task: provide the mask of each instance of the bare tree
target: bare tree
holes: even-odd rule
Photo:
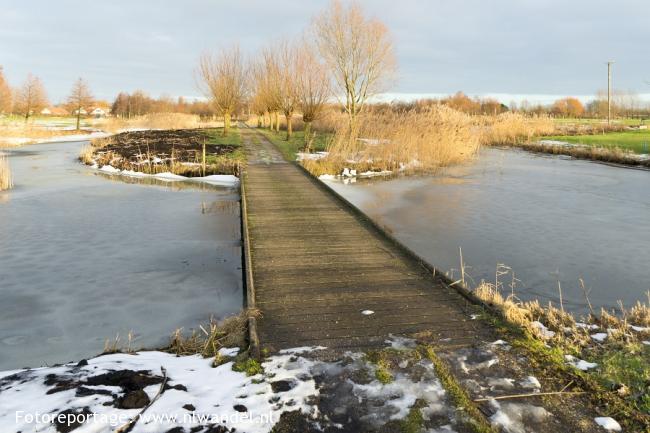
[[[277,63],[279,67],[278,85],[279,103],[280,109],[285,116],[287,127],[286,140],[290,139],[293,133],[292,122],[293,115],[299,103],[299,98],[297,88],[297,57],[298,53],[296,48],[292,43],[284,41],[280,43],[276,52],[278,53],[278,59]]]
[[[311,129],[313,121],[319,118],[331,94],[330,84],[328,78],[327,68],[317,57],[315,53],[315,47],[304,41],[298,48],[296,55],[296,85],[299,109],[301,111],[304,124],[304,132],[305,148],[308,152],[311,145],[312,139]]]
[[[348,116],[351,136],[356,133],[358,113],[362,112],[369,97],[383,90],[393,78],[397,68],[393,45],[387,27],[380,21],[365,17],[363,11],[357,2],[353,2],[345,8],[340,0],[333,0],[328,9],[314,20],[314,30],[319,50],[330,69],[334,82],[343,98],[342,102]]]
[[[27,121],[33,112],[38,112],[46,106],[48,102],[45,90],[39,78],[32,75],[33,74],[28,74],[27,78],[23,85],[17,90],[14,99],[14,103],[15,111],[25,116],[25,121]]]
[[[80,77],[74,84],[68,99],[68,104],[72,112],[76,114],[76,129],[80,130],[80,120],[83,108],[88,107],[93,103],[94,99],[89,88],[87,83]]]
[[[265,106],[269,116],[269,126],[271,130],[275,130],[279,132],[279,117],[278,113],[281,108],[281,77],[280,66],[278,58],[273,49],[267,48],[262,51],[260,60],[255,69],[256,91]]]
[[[0,65],[0,113],[10,113],[12,110],[12,95],[11,90],[4,76],[3,69]]]
[[[215,55],[210,53],[203,54],[200,59],[198,72],[204,92],[209,96],[218,112],[224,119],[224,135],[228,134],[232,116],[242,104],[246,96],[246,90],[247,70],[238,46],[234,46]]]

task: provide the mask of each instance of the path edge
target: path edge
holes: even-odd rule
[[[242,264],[244,277],[245,295],[245,304],[247,317],[249,348],[249,355],[255,359],[260,359],[260,350],[259,337],[257,331],[257,319],[255,311],[256,307],[254,281],[252,270],[252,261],[251,246],[248,222],[248,214],[246,188],[247,171],[240,171],[240,209],[242,248]]]
[[[378,224],[356,206],[324,182],[310,172],[297,161],[290,162],[298,167],[312,182],[332,195],[364,223],[384,237],[392,244],[417,263],[431,273],[432,277],[440,280],[440,282],[449,288],[453,288],[467,300],[473,304],[480,306],[502,317],[502,313],[476,296],[473,292],[460,282],[454,281],[411,249],[396,238],[384,228]]]

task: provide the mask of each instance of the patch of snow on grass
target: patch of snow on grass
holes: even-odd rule
[[[423,416],[430,417],[444,413],[446,409],[446,392],[436,376],[431,362],[424,360],[419,362],[419,367],[423,367],[423,374],[419,381],[415,382],[405,374],[397,373],[392,382],[385,384],[376,379],[367,384],[354,384],[353,391],[354,395],[361,399],[369,401],[384,401],[384,405],[375,407],[376,413],[372,417],[378,420],[387,418],[391,420],[400,420],[406,417],[414,403],[419,399],[426,401],[428,405],[422,409]]]
[[[606,333],[595,333],[597,334],[592,334],[591,337],[594,340],[598,342],[603,342],[606,338],[607,340],[608,334]]]
[[[492,398],[490,405],[495,412],[489,419],[491,424],[496,427],[501,427],[505,433],[528,433],[526,426],[545,422],[553,415],[542,407],[528,404],[512,403],[500,403]]]
[[[541,389],[541,385],[539,381],[536,377],[532,376],[529,376],[524,379],[519,381],[519,383],[522,388],[531,390],[538,391]]]
[[[538,330],[540,335],[545,339],[549,339],[555,336],[555,332],[548,329],[545,325],[538,321],[535,321],[530,324]]]
[[[597,368],[598,364],[579,359],[571,355],[565,355],[565,358],[569,364],[578,369],[582,371],[587,371],[590,369]]]
[[[643,327],[632,325],[630,325],[630,328],[635,331],[638,332],[650,332],[650,327]]]
[[[598,425],[602,427],[606,430],[613,431],[622,431],[622,429],[620,425],[617,421],[610,417],[598,417],[594,418],[594,420]]]

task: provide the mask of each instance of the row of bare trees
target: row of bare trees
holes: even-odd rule
[[[34,113],[39,113],[49,104],[46,90],[40,78],[29,73],[23,84],[12,91],[4,75],[2,67],[0,65],[0,114],[10,114],[14,113],[22,115],[27,122]],[[67,106],[76,116],[76,128],[80,129],[80,120],[83,110],[89,107],[95,101],[86,81],[80,78],[74,82],[71,92],[67,99]]]
[[[247,62],[237,45],[214,53],[205,53],[200,58],[197,74],[203,90],[224,120],[224,134],[228,133],[231,117],[245,104],[259,116],[260,127],[266,125],[279,132],[279,114],[286,118],[287,139],[291,138],[293,131],[292,119],[295,113],[301,113],[305,128],[305,142],[307,146],[312,136],[311,125],[321,115],[326,104],[335,99],[339,101],[348,118],[348,130],[351,138],[358,132],[358,119],[372,96],[385,89],[395,76],[396,62],[392,41],[386,26],[378,20],[367,17],[358,3],[354,2],[344,5],[340,0],[333,0],[327,9],[314,18],[312,25],[298,40],[279,42],[262,49],[256,57]]]

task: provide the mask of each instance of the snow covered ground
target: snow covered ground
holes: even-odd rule
[[[264,372],[249,377],[245,373],[233,371],[232,360],[213,368],[212,360],[194,356],[181,357],[158,351],[104,355],[75,364],[0,373],[0,423],[3,432],[57,432],[94,433],[115,431],[140,416],[132,431],[136,433],[159,432],[267,432],[280,421],[283,413],[300,414],[304,423],[310,423],[309,432],[324,428],[337,429],[351,422],[365,432],[392,423],[397,425],[405,419],[416,404],[430,432],[455,432],[457,423],[456,413],[429,360],[407,358],[391,371],[393,378],[388,384],[375,378],[377,366],[361,353],[349,353],[337,361],[320,361],[317,355],[322,348],[306,348],[284,350],[262,362]],[[221,349],[224,356],[234,356],[238,349]]]

